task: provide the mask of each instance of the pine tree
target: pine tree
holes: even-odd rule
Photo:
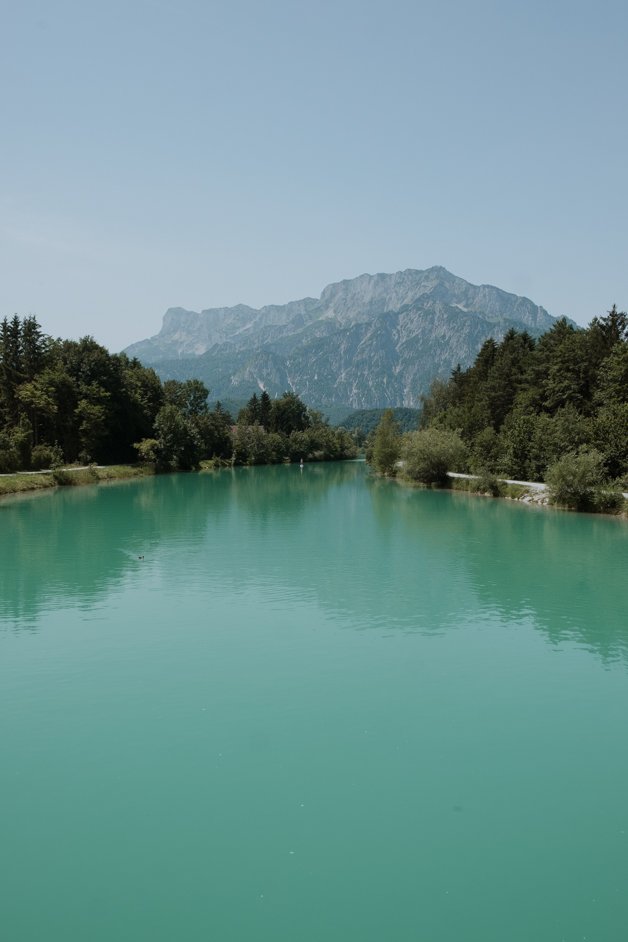
[[[267,391],[265,389],[260,396],[259,405],[259,420],[261,425],[267,430],[269,430],[271,421],[272,405],[271,399]]]

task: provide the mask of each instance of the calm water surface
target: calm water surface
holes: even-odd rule
[[[0,505],[0,933],[3,942],[197,942],[563,942],[622,942],[628,935],[628,526],[616,520],[536,511],[497,501],[410,490],[370,479],[362,463],[246,469],[71,490]]]

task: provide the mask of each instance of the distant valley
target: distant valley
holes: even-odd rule
[[[272,397],[292,389],[306,402],[322,409],[367,409],[393,406],[416,407],[435,376],[446,377],[457,364],[470,365],[484,340],[490,336],[500,340],[510,328],[525,329],[535,337],[545,332],[555,321],[546,310],[527,299],[488,285],[476,286],[438,266],[424,270],[407,270],[391,274],[366,275],[326,286],[319,299],[310,298],[256,309],[243,305],[192,312],[178,307],[167,310],[159,334],[128,346],[126,353],[155,368],[162,379],[201,378],[210,389],[212,399],[243,400],[265,388]]]

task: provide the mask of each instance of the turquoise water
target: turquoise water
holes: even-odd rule
[[[621,942],[628,934],[628,528],[624,521],[531,510],[504,502],[403,488],[370,478],[362,463],[245,469],[81,488],[0,504],[0,932],[3,942],[214,940],[218,942],[554,942]]]

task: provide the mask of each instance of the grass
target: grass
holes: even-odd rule
[[[77,486],[97,483],[103,481],[121,480],[149,476],[154,474],[154,467],[147,465],[114,465],[102,467],[93,466],[78,469],[69,467],[59,468],[47,473],[16,473],[0,477],[0,497],[12,494],[17,494],[63,486]]]
[[[475,478],[449,478],[445,487],[451,490],[486,496],[501,497],[517,500],[530,493],[529,489],[522,485],[509,484],[491,475],[482,475]]]
[[[152,476],[156,473],[153,465],[113,465],[100,468],[96,468],[97,478],[100,481],[118,480]]]
[[[0,496],[25,492],[41,490],[57,486],[51,474],[33,474],[31,475],[13,474],[0,477]]]
[[[227,467],[232,467],[232,461],[229,459],[214,457],[215,458],[205,459],[200,462],[199,470],[204,471],[211,471]]]

